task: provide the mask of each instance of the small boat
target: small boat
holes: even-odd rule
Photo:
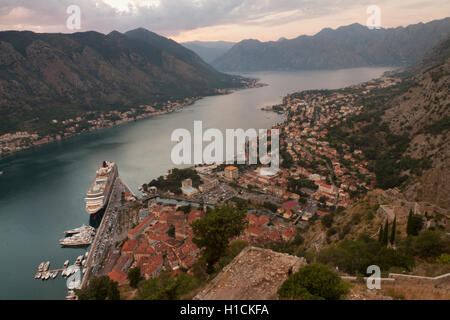
[[[2,171],[0,171],[0,175],[3,175],[4,172]]]
[[[88,250],[85,254],[85,259],[86,257],[87,259],[89,252]]]
[[[67,296],[66,295],[65,300],[76,300],[76,296],[74,291],[73,290],[69,290]]]
[[[65,267],[63,268],[67,268],[69,264],[69,260],[67,260],[65,261],[63,266]]]
[[[85,273],[87,269],[85,268],[83,268],[82,271],[83,275]]]
[[[52,277],[54,279],[57,277],[58,273],[58,271],[54,271],[56,272],[53,272]]]
[[[48,261],[46,262],[45,263],[43,269],[43,271],[47,271],[50,265],[50,262]]]
[[[43,271],[44,267],[44,262],[41,262],[38,268],[38,271],[41,272]]]
[[[75,265],[80,265],[81,264],[83,259],[83,255],[79,255],[81,256],[78,256],[75,262]]]
[[[35,279],[39,279],[41,276],[41,272],[37,272],[35,276]]]

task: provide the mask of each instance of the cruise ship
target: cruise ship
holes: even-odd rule
[[[115,181],[118,175],[118,169],[116,164],[112,162],[104,161],[101,167],[97,171],[96,177],[94,182],[88,191],[85,199],[87,212],[92,215],[98,212],[104,208],[107,204]]]

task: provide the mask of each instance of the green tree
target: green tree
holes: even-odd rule
[[[240,235],[247,225],[245,213],[231,206],[226,205],[219,208],[216,208],[202,218],[197,220],[192,223],[192,228],[194,235],[193,241],[198,247],[203,249],[203,257],[208,265],[208,273],[212,273],[214,270],[214,265],[226,251],[228,247],[230,239]]]
[[[396,217],[395,215],[392,227],[391,235],[390,239],[390,243],[393,245],[395,243],[396,227]]]
[[[182,206],[178,208],[178,210],[183,211],[184,214],[189,214],[192,208],[191,204],[183,206]]]
[[[177,237],[176,236],[176,229],[174,225],[172,223],[169,227],[168,231],[167,232],[168,236],[172,237],[173,238]]]
[[[120,293],[118,289],[118,283],[112,280],[107,276],[101,276],[99,277],[95,277],[90,280],[88,287],[82,290],[76,290],[76,294],[80,300],[120,300]]]
[[[382,243],[385,247],[386,246],[388,245],[389,233],[389,226],[388,221],[386,218],[385,228],[384,226],[383,235],[383,239]]]
[[[320,251],[317,256],[317,261],[332,267],[338,266],[339,269],[353,275],[361,274],[365,276],[368,265],[377,265],[383,270],[388,270],[392,267],[398,267],[406,271],[411,269],[414,265],[414,260],[411,249],[407,250],[396,250],[389,248],[375,240],[367,236],[361,236],[356,240],[344,240],[337,244],[328,246]]]
[[[322,219],[322,225],[326,227],[326,228],[330,228],[332,226],[333,222],[333,214],[327,214],[329,215],[325,215]]]
[[[279,207],[271,202],[266,202],[268,201],[264,202],[263,207],[264,205],[264,208],[268,209],[273,212],[276,212],[278,208]]]
[[[380,225],[378,237],[378,242],[381,244],[383,241],[383,234],[384,236],[383,226],[381,223]]]
[[[450,266],[450,254],[446,253],[441,254],[436,260],[436,263],[441,264],[449,264]]]
[[[130,286],[133,288],[137,288],[139,283],[142,279],[140,267],[137,267],[129,269],[128,273],[128,277],[127,277],[130,283]]]
[[[425,258],[436,257],[449,250],[449,241],[445,239],[440,231],[430,230],[426,230],[421,232],[418,236],[414,238],[413,245],[413,249],[415,253],[420,257]]]
[[[422,216],[415,214],[411,213],[413,212],[411,210],[410,213],[408,217],[407,226],[407,232],[408,236],[417,236],[422,228],[423,226],[423,220]]]
[[[165,272],[156,278],[153,278],[142,282],[140,286],[139,297],[140,300],[178,300],[182,298],[182,296],[190,292],[198,287],[199,283],[195,278],[184,273],[173,276],[169,273]]]
[[[411,209],[408,215],[407,224],[406,232],[407,230],[407,235],[412,235],[413,231],[412,233],[412,216],[413,214]]]
[[[348,293],[349,289],[348,283],[344,282],[337,274],[324,265],[318,264],[311,264],[302,268],[296,273],[290,276],[282,285],[278,291],[280,298],[289,299],[320,300],[337,300],[342,298]]]

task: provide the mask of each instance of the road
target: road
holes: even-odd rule
[[[118,216],[118,212],[122,205],[121,201],[123,192],[131,192],[118,176],[114,184],[111,196],[103,217],[88,255],[86,266],[86,272],[82,281],[81,288],[84,288],[88,283],[89,279],[95,276],[101,267],[104,260],[109,249],[113,244],[115,231],[116,232]]]

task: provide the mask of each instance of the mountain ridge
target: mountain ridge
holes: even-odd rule
[[[135,29],[123,34],[115,31],[106,35],[95,31],[81,32],[71,34],[51,33],[36,33],[29,31],[8,31],[0,32],[0,124],[1,132],[11,132],[24,129],[23,122],[49,122],[53,115],[72,117],[94,110],[110,110],[116,108],[128,108],[142,104],[150,104],[180,98],[215,94],[217,89],[241,87],[240,77],[227,75],[219,72],[207,64],[193,52],[171,40],[144,29]]]
[[[411,65],[417,62],[424,54],[449,33],[450,27],[450,17],[425,23],[420,23],[404,27],[371,30],[357,23],[335,29],[325,28],[313,36],[301,35],[293,39],[278,41],[261,42],[257,40],[247,39],[238,43],[222,56],[211,62],[212,66],[221,71],[241,71],[245,72],[256,71],[286,70],[323,69],[332,69],[354,67],[377,66],[394,66]]]

